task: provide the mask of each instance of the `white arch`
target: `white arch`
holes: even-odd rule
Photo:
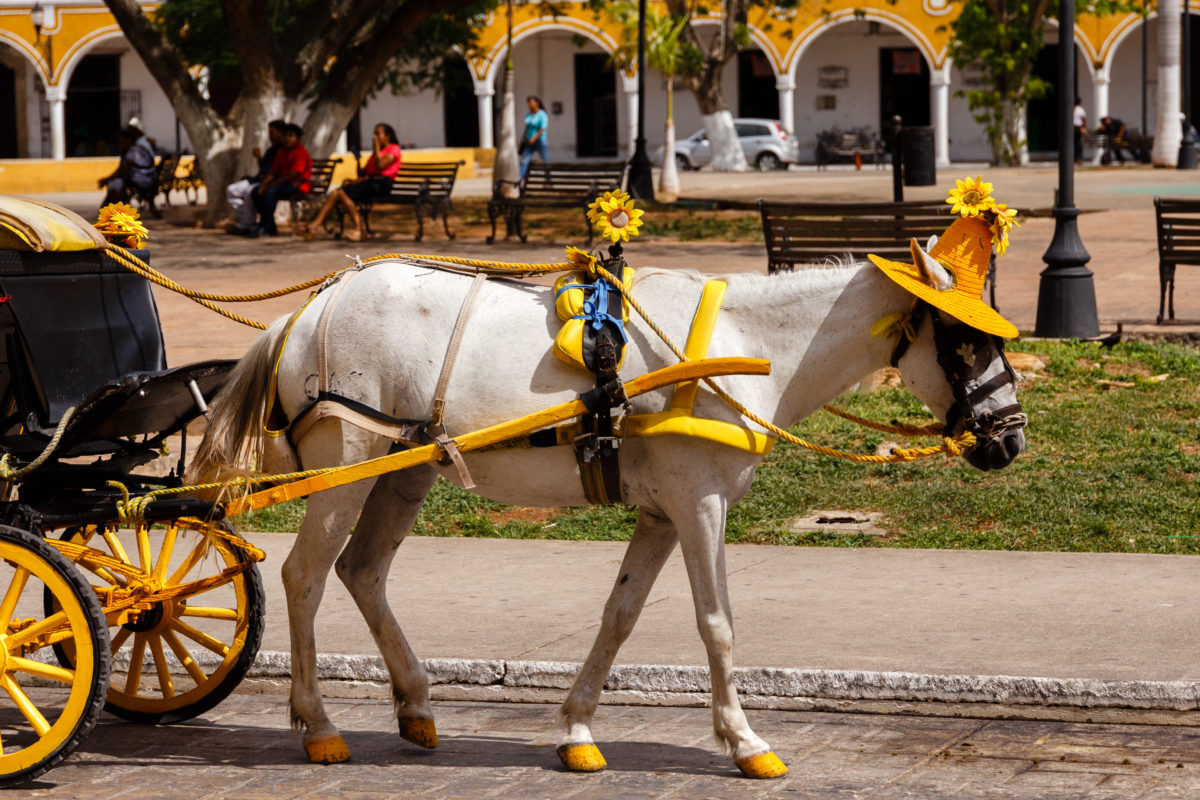
[[[49,85],[48,79],[49,69],[42,53],[22,38],[0,27],[0,41],[19,53],[34,67],[45,88]]]
[[[1077,26],[1073,25],[1072,30],[1075,48],[1086,56],[1083,60],[1087,67],[1090,78],[1095,84],[1097,76],[1097,65],[1098,55],[1094,50],[1090,42],[1080,31]],[[1052,27],[1059,33],[1057,20],[1047,18],[1046,22],[1047,26]],[[1061,45],[1061,36],[1059,36],[1057,44]]]
[[[821,34],[840,24],[861,21],[870,21],[881,22],[898,31],[915,45],[928,65],[931,74],[939,69],[938,60],[933,50],[932,44],[919,29],[901,15],[878,9],[842,9],[814,22],[802,31],[797,34],[792,45],[784,56],[785,73],[795,79],[799,65],[806,51]]]
[[[118,25],[114,24],[92,31],[71,45],[61,58],[51,79],[52,84],[57,85],[68,86],[74,70],[82,59],[99,45],[105,42],[118,39],[129,43]]]
[[[583,21],[564,16],[556,18],[552,23],[539,19],[529,20],[513,27],[513,42],[514,48],[519,42],[543,32],[559,30],[582,35],[590,40],[610,55],[617,49],[618,43],[601,28]],[[500,39],[486,55],[482,63],[484,73],[483,84],[494,85],[507,43],[507,39]]]

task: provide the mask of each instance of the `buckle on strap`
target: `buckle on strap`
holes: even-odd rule
[[[436,434],[432,433],[431,427],[427,427],[423,434],[439,449],[440,455],[436,462],[442,466],[454,466],[461,486],[465,489],[473,489],[475,485],[456,442],[453,438],[449,437],[443,428]]]

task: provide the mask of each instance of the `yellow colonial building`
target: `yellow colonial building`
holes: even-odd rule
[[[958,7],[947,0],[830,0],[802,4],[798,9],[755,8],[748,21],[751,45],[726,68],[725,95],[735,116],[777,119],[798,138],[803,158],[811,161],[819,131],[865,127],[876,131],[895,113],[908,125],[933,126],[937,162],[987,160],[991,150],[958,90],[981,85],[978,73],[951,63],[947,55],[948,26]],[[188,148],[169,104],[103,4],[92,0],[51,0],[35,3],[0,0],[0,158],[65,158],[110,155],[118,126],[136,115],[161,149]],[[631,146],[638,89],[635,75],[612,68],[609,59],[621,35],[619,24],[577,2],[567,2],[560,16],[539,16],[535,5],[518,6],[513,23],[515,76],[518,96],[537,95],[550,113],[549,137],[552,160],[624,155]],[[492,146],[504,61],[506,17],[501,10],[478,20],[478,43],[446,77],[444,91],[374,98],[363,110],[363,123],[391,122],[404,142],[417,146]],[[1082,97],[1091,124],[1107,113],[1122,117],[1131,128],[1154,123],[1157,23],[1153,12],[1144,20],[1138,15],[1082,19],[1073,30],[1079,78],[1072,92]],[[1052,99],[1029,108],[1029,143],[1035,153],[1055,150],[1057,131]],[[665,85],[658,75],[647,75],[647,135],[652,147],[661,143],[665,109]],[[681,137],[701,128],[699,113],[689,93],[678,92],[676,115]],[[1036,71],[1053,82],[1059,32],[1052,25]],[[719,25],[719,11],[713,10],[701,23]]]

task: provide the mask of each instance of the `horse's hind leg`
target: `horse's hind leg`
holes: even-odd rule
[[[328,574],[343,545],[370,485],[369,481],[314,494],[309,498],[307,511],[299,535],[281,569],[288,608],[292,663],[290,710],[293,725],[304,729],[303,744],[310,761],[320,763],[335,763],[348,760],[350,753],[338,731],[325,712],[316,672],[315,618],[322,598]]]
[[[395,709],[400,735],[407,740],[427,748],[437,747],[437,741],[425,670],[407,642],[387,602],[386,589],[388,571],[398,547],[411,529],[418,512],[436,477],[435,471],[426,465],[386,475],[380,478],[369,496],[349,543],[336,562],[337,574],[349,590],[368,625],[387,666],[393,690]]]
[[[727,590],[724,539],[726,501],[721,495],[711,494],[693,502],[688,497],[671,511],[671,518],[676,524],[692,590],[698,627],[707,652],[710,669],[714,732],[719,741],[730,749],[736,764],[746,776],[756,778],[774,778],[787,774],[787,767],[752,730],[740,705],[733,679],[733,619]]]
[[[620,647],[632,631],[655,580],[676,544],[677,537],[670,520],[642,509],[639,515],[637,526],[625,554],[618,577],[604,609],[601,626],[591,650],[560,710],[560,717],[566,726],[566,734],[556,752],[567,770],[585,772],[599,771],[607,764],[593,741],[590,726],[606,678]]]

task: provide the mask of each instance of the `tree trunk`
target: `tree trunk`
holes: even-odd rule
[[[1153,165],[1160,167],[1176,167],[1178,160],[1178,152],[1182,137],[1182,127],[1180,121],[1181,95],[1181,6],[1178,0],[1160,0],[1158,7],[1157,123],[1152,154]]]
[[[657,192],[657,200],[666,203],[673,202],[678,198],[680,187],[679,178],[674,149],[675,145],[675,128],[673,118],[673,76],[666,76],[666,112],[665,139],[663,149],[663,159]]]
[[[516,195],[515,183],[519,180],[519,163],[517,153],[516,112],[515,91],[515,76],[510,62],[505,71],[504,90],[501,106],[499,138],[493,174],[496,180],[510,181],[512,183],[504,185],[504,192]]]
[[[698,74],[684,76],[685,84],[695,96],[710,143],[712,155],[711,168],[715,171],[746,171],[748,166],[736,134],[732,116],[726,103],[721,84],[724,66],[737,52],[737,31],[740,23],[744,23],[749,4],[748,0],[721,0],[720,29],[707,46],[703,46],[692,23],[685,28],[682,38],[706,54]],[[667,0],[667,7],[673,15],[682,16],[690,12],[689,6],[682,0]]]

